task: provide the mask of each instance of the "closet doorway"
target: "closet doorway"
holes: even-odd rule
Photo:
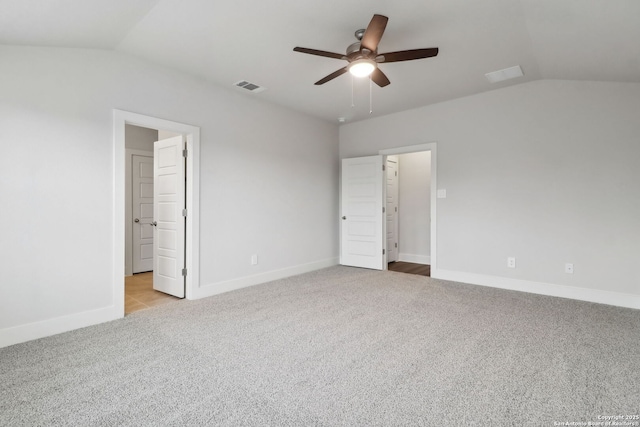
[[[125,294],[124,309],[125,315],[133,312],[179,300],[181,298],[159,291],[154,281],[154,270],[156,250],[154,246],[155,223],[154,206],[156,179],[154,171],[154,148],[156,142],[176,137],[183,138],[180,133],[126,124],[125,129],[126,172],[125,179],[126,192],[125,201],[127,224],[125,231]]]
[[[131,276],[133,272],[132,246],[130,238],[136,218],[142,221],[142,217],[134,217],[131,205],[131,185],[125,184],[132,167],[132,155],[146,156],[148,149],[139,149],[139,153],[129,152],[125,145],[127,125],[154,130],[162,129],[181,135],[165,139],[159,134],[154,145],[154,180],[159,179],[154,183],[154,218],[152,228],[158,231],[153,237],[154,244],[161,244],[161,250],[170,250],[184,255],[167,268],[167,263],[154,263],[161,258],[156,253],[161,255],[165,261],[173,255],[153,249],[154,255],[152,287],[165,286],[167,277],[180,284],[182,292],[178,297],[192,299],[199,286],[199,174],[200,132],[199,127],[114,109],[114,203],[114,283],[114,310],[122,317],[125,313],[125,277]],[[164,244],[172,224],[177,232],[184,229],[185,240],[172,245]],[[173,189],[184,189],[184,195],[175,196]],[[164,289],[157,289],[165,293],[175,293]],[[180,169],[178,165],[184,164],[184,173]],[[168,185],[170,179],[175,179],[172,185]],[[162,207],[155,206],[159,202],[163,203]],[[175,144],[168,148],[169,141]],[[183,204],[177,202],[183,199]]]
[[[386,230],[387,266],[388,270],[425,276],[430,276],[431,270],[431,151],[420,151],[386,156]]]

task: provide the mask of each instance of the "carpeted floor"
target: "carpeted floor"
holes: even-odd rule
[[[336,267],[196,301],[182,301],[142,311],[117,321],[0,349],[0,426],[64,425],[91,426],[201,425],[436,426],[461,425],[553,426],[563,422],[597,422],[601,416],[640,414],[640,311],[441,281],[420,276],[341,267]]]

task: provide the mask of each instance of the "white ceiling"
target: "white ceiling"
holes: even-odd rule
[[[354,108],[352,104],[352,78],[346,74],[321,86],[314,86],[314,82],[345,65],[344,61],[292,52],[293,47],[299,46],[341,53],[354,41],[353,31],[366,27],[374,12],[388,16],[390,21],[379,47],[380,52],[439,46],[440,54],[434,58],[380,65],[391,81],[389,87],[372,89],[373,115],[377,116],[541,78],[640,82],[640,0],[421,0],[328,0],[309,2],[302,0],[33,0],[0,0],[0,44],[94,48],[120,51],[201,77],[240,93],[289,107],[335,123],[340,116],[351,122],[369,117],[369,80],[356,80],[353,89]],[[506,82],[491,85],[483,74],[520,64],[525,76]],[[247,80],[267,88],[264,92],[253,94],[232,85],[241,80]]]

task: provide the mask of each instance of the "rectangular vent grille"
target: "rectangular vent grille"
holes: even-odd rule
[[[486,77],[490,83],[495,83],[523,76],[523,72],[520,66],[512,67],[500,70],[485,74]]]
[[[243,80],[236,83],[235,82],[235,86],[249,91],[253,93],[258,93],[263,91],[267,89],[265,88],[252,83],[245,80]]]

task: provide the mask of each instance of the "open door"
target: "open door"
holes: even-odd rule
[[[384,241],[383,166],[383,155],[366,157],[346,159],[342,159],[341,184],[341,205],[342,209],[341,228],[341,244],[340,265],[383,270],[385,266]]]
[[[185,279],[183,274],[185,265],[185,218],[184,214],[185,204],[185,165],[183,135],[155,142],[154,147],[154,218],[155,232],[154,236],[153,289],[181,298],[185,298]]]
[[[397,156],[387,156],[386,161],[386,169],[385,173],[386,179],[386,247],[387,256],[386,261],[388,263],[398,261],[399,254],[398,241],[399,228],[398,219],[398,198],[399,194],[398,175],[398,169],[399,165]]]

